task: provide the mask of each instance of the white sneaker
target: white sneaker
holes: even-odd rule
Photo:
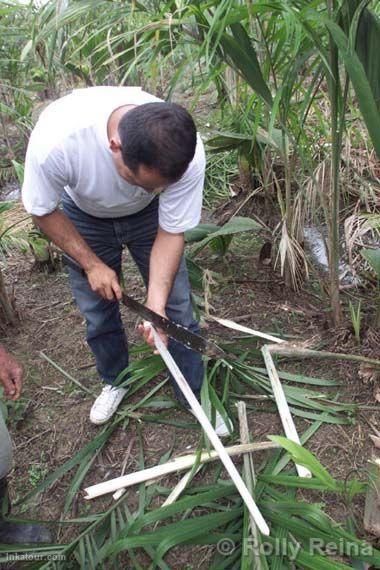
[[[228,418],[228,426],[224,419],[216,409],[215,422],[214,428],[216,433],[219,437],[225,437],[231,435],[233,431],[233,425],[232,421]],[[194,415],[195,415],[193,411],[194,410],[189,409],[190,412]]]
[[[107,384],[102,390],[101,394],[96,399],[91,409],[90,416],[90,421],[94,424],[99,425],[108,421],[116,411],[120,403],[127,392],[127,390],[123,388],[117,388]]]

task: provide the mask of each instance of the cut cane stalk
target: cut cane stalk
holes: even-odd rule
[[[277,343],[281,343],[285,342],[284,340],[273,336],[266,333],[261,332],[239,324],[233,321],[225,319],[221,319],[210,315],[208,315],[207,318],[213,320],[226,327],[237,331],[245,333],[265,339]]]
[[[265,363],[272,388],[273,393],[277,406],[283,427],[287,438],[301,445],[301,443],[288,405],[282,385],[275,366],[270,351],[269,346],[265,345],[261,350]],[[311,478],[312,476],[311,472],[303,466],[296,464],[296,468],[299,476],[304,477]]]
[[[192,477],[196,475],[201,469],[201,464],[193,474],[191,469],[184,475],[173,489],[167,498],[161,506],[167,506],[174,503],[186,488]]]
[[[197,459],[197,454],[190,454],[184,456],[178,457],[166,463],[118,477],[108,481],[91,486],[85,489],[86,499],[92,499],[131,486],[165,476],[171,473],[191,468]],[[280,448],[279,444],[272,442],[258,442],[245,445],[236,445],[225,448],[226,453],[231,457],[250,452],[260,451]],[[199,458],[200,463],[205,463],[219,459],[219,454],[215,450],[203,451]]]
[[[249,436],[249,431],[246,410],[246,403],[240,400],[237,404],[239,423],[240,440],[242,444],[249,444],[250,437]],[[244,455],[243,462],[243,467],[244,477],[249,490],[253,495],[256,482],[256,477],[252,455],[249,453]],[[259,545],[260,536],[254,520],[252,516],[250,516],[250,528],[253,540],[253,553],[255,561],[255,567],[258,570],[262,569]]]
[[[281,357],[300,359],[307,358],[315,358],[327,360],[342,360],[369,364],[380,368],[380,360],[368,358],[363,356],[340,353],[334,353],[332,352],[315,350],[291,343],[286,343],[282,345],[267,345],[272,355],[275,354]]]

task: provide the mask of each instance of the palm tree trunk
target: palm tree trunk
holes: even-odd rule
[[[331,308],[331,316],[333,325],[337,326],[341,321],[342,314],[341,311],[339,285],[339,260],[340,256],[339,235],[339,202],[340,198],[339,185],[340,160],[341,144],[341,131],[339,123],[339,96],[340,84],[337,47],[330,35],[329,40],[331,75],[333,76],[328,78],[331,109],[331,130],[332,150],[330,184],[330,203],[329,234],[329,288]],[[334,0],[328,0],[328,8],[331,19],[334,14]]]
[[[287,153],[287,147],[286,142],[285,133],[286,132],[282,131],[282,135],[284,148],[284,167],[285,189],[285,207],[286,217],[284,221],[286,225],[288,235],[292,237],[292,220],[293,214],[292,207],[291,184],[291,176],[290,159]],[[284,268],[284,274],[285,284],[287,288],[291,288],[292,284],[296,288],[296,284],[292,282],[292,275],[289,263],[288,258],[287,259]]]

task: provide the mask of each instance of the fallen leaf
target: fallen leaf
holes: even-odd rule
[[[380,373],[379,369],[369,364],[363,363],[360,366],[358,373],[359,376],[364,383],[369,383],[373,384],[377,382],[380,382]]]
[[[370,434],[369,438],[370,437],[373,443],[377,449],[380,449],[380,437]]]

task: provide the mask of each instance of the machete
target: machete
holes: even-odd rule
[[[145,320],[152,323],[173,339],[179,342],[189,349],[193,350],[214,358],[222,358],[226,356],[224,351],[215,343],[164,317],[155,312],[122,291],[122,303]],[[62,257],[64,264],[81,274],[83,277],[87,278],[86,274],[82,267],[72,258],[67,254],[63,252]]]

